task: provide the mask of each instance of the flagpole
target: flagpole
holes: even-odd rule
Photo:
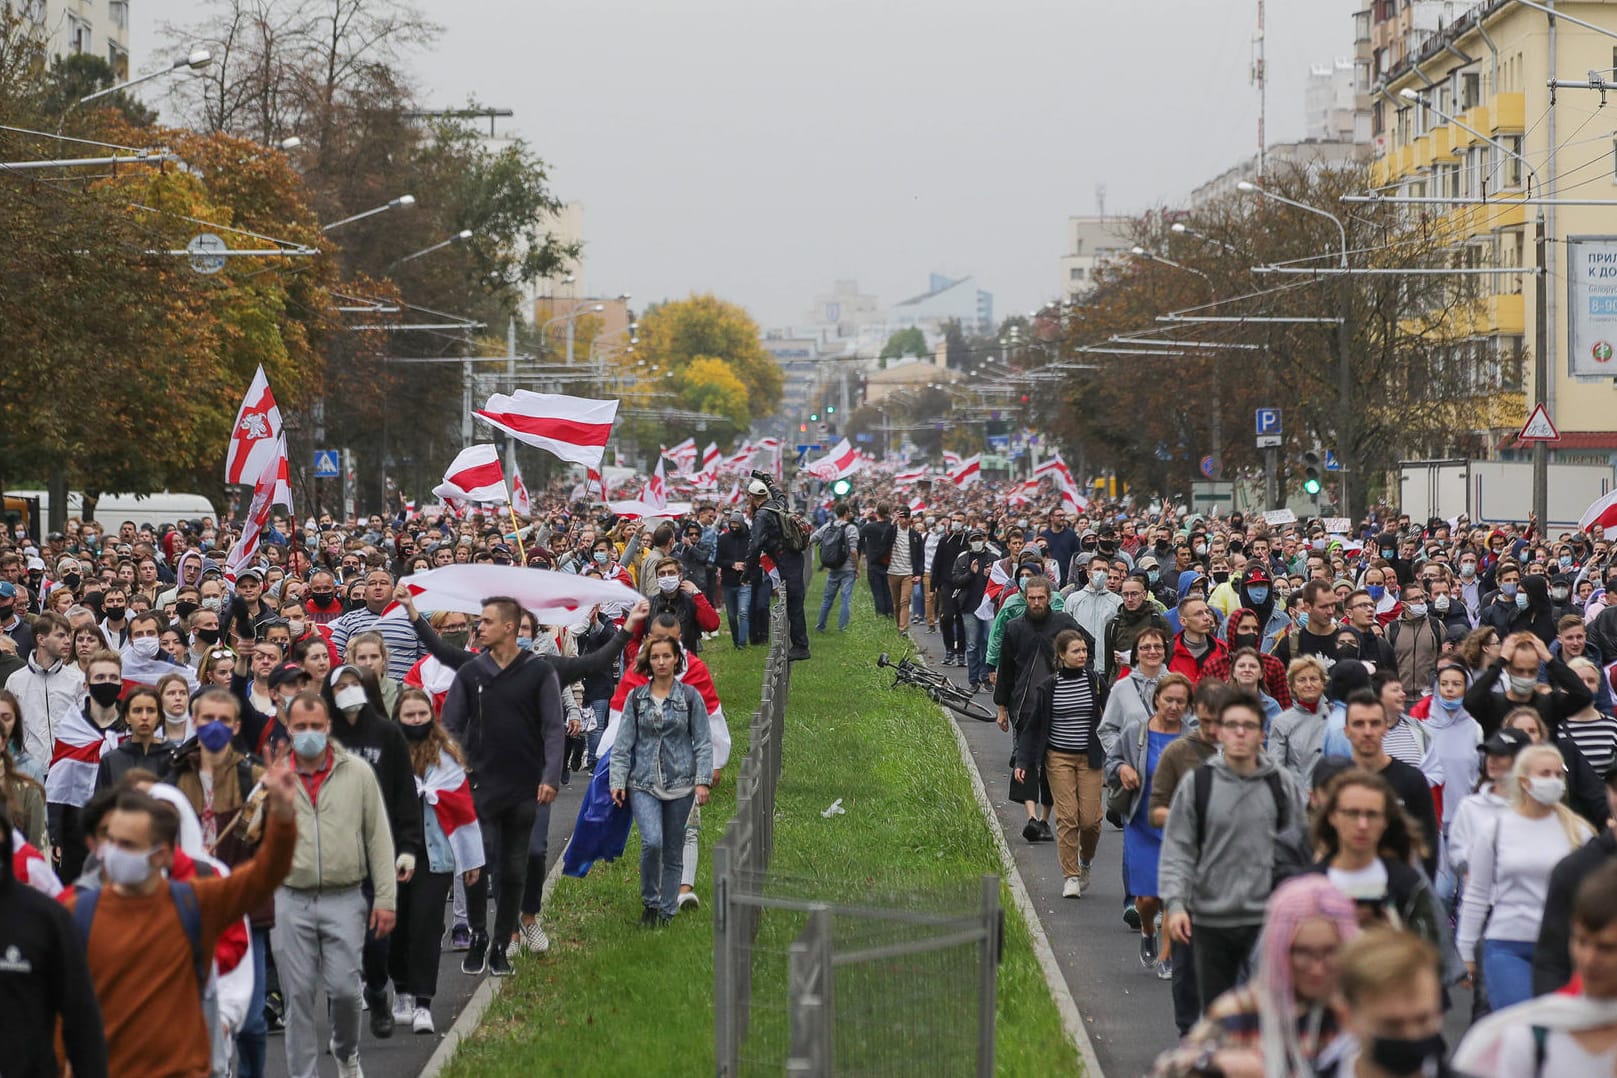
[[[508,507],[513,525],[514,537],[517,543],[519,550],[519,556],[523,565],[526,566],[526,559],[525,548],[520,533],[521,529],[518,523],[517,517],[515,513],[513,501],[508,497]]]

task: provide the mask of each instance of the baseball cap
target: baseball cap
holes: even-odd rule
[[[8,581],[0,581],[0,599],[14,599],[16,592],[15,585]]]
[[[1496,732],[1481,745],[1481,752],[1485,755],[1513,757],[1530,744],[1530,738],[1526,732],[1511,728],[1502,728]],[[1617,765],[1607,771],[1608,779],[1613,770],[1617,770]]]
[[[1255,583],[1272,583],[1270,575],[1261,565],[1249,565],[1243,575],[1243,581],[1248,584]]]
[[[261,584],[263,581],[263,574],[261,570],[255,567],[249,567],[240,571],[237,575],[237,582],[250,578]]]
[[[310,676],[306,670],[299,664],[294,662],[288,662],[278,666],[269,676],[268,681],[270,688],[278,688],[298,679],[308,680]]]

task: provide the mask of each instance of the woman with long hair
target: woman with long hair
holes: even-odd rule
[[[713,752],[706,705],[699,691],[676,679],[683,652],[678,640],[658,639],[649,642],[636,657],[635,670],[651,680],[628,693],[610,760],[610,786],[614,803],[631,807],[642,841],[641,863],[642,927],[656,928],[668,923],[676,912],[683,862],[683,837],[692,804],[706,804],[713,772]]]
[[[398,886],[397,925],[387,961],[396,996],[392,1013],[397,1024],[409,1023],[416,1034],[434,1034],[435,1028],[430,1006],[435,995],[445,918],[445,902],[457,873],[468,887],[476,882],[485,864],[481,833],[472,810],[470,788],[461,749],[436,720],[431,695],[419,688],[403,688],[394,717],[408,744],[425,838],[426,858],[408,881]]]
[[[1553,745],[1537,744],[1522,750],[1515,760],[1508,786],[1509,808],[1500,814],[1493,827],[1476,835],[1469,853],[1470,874],[1462,901],[1458,942],[1461,954],[1469,957],[1481,939],[1481,964],[1494,1010],[1532,998],[1532,956],[1543,913],[1549,875],[1561,857],[1582,846],[1593,834],[1589,824],[1562,803],[1567,786],[1563,756]],[[1474,976],[1478,964],[1467,957],[1468,971]]]
[[[23,746],[20,702],[15,695],[0,688],[0,803],[4,804],[11,821],[36,849],[48,850],[46,805],[43,784],[43,770],[37,774]],[[18,757],[29,760],[30,766],[24,768]]]
[[[19,772],[32,778],[42,786],[45,780],[48,762],[36,761],[25,747],[21,704],[18,698],[9,691],[0,688],[0,741],[11,754],[11,762]]]
[[[73,661],[79,668],[81,673],[88,674],[88,665],[92,656],[101,651],[110,650],[106,640],[100,629],[93,625],[82,625],[73,631],[72,640],[72,651]]]
[[[1286,1078],[1311,1074],[1339,1034],[1331,1003],[1335,993],[1339,952],[1360,933],[1352,901],[1320,874],[1307,874],[1283,882],[1269,897],[1254,978],[1210,1002],[1203,1016],[1179,1047],[1158,1058],[1153,1074],[1169,1078],[1220,1073]]]
[[[1053,642],[1058,668],[1034,689],[1034,700],[1029,717],[1017,735],[1012,779],[1025,795],[1033,790],[1027,779],[1042,769],[1053,801],[1058,858],[1064,878],[1062,897],[1079,898],[1089,883],[1090,865],[1098,846],[1104,815],[1103,797],[1105,753],[1097,728],[1107,700],[1107,687],[1090,666],[1089,638],[1080,630],[1068,628],[1057,633]]]
[[[164,739],[178,746],[195,734],[189,711],[191,693],[189,681],[183,673],[164,674],[157,681],[155,687],[158,693],[163,715]]]
[[[1169,937],[1157,933],[1156,921],[1161,909],[1156,880],[1162,841],[1162,828],[1152,826],[1146,807],[1150,801],[1153,778],[1163,751],[1187,731],[1183,720],[1190,707],[1193,685],[1185,675],[1169,672],[1157,682],[1152,698],[1153,714],[1143,723],[1135,719],[1121,732],[1106,760],[1106,776],[1129,794],[1123,811],[1125,875],[1140,919],[1140,961],[1161,980],[1173,978]]]

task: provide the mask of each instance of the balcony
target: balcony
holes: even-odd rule
[[[1525,129],[1525,93],[1500,93],[1493,96],[1490,103],[1493,116],[1493,126],[1482,130],[1518,132]]]

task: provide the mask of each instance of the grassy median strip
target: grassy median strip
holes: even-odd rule
[[[946,721],[918,689],[889,689],[890,676],[873,665],[883,649],[897,655],[907,647],[888,622],[873,618],[865,595],[847,634],[811,634],[815,658],[793,669],[772,873],[834,881],[833,894],[853,886],[896,891],[951,885],[1000,871],[997,854]],[[525,958],[447,1073],[454,1076],[523,1075],[557,1072],[698,1075],[714,1071],[713,924],[709,907],[681,914],[666,931],[639,931],[638,840],[632,836],[624,859],[595,866],[584,881],[562,877],[543,915],[553,946],[544,959]],[[1000,1074],[1074,1073],[1079,1066],[1031,950],[1026,927],[1006,897],[1005,958],[999,975],[997,1054]],[[761,679],[763,648],[735,652],[722,634],[705,648],[734,737],[738,763]],[[703,857],[696,891],[705,899],[711,891],[710,850],[734,810],[733,789],[723,782],[703,814]],[[845,813],[826,819],[820,813],[840,797]],[[444,976],[459,976],[446,954]]]

